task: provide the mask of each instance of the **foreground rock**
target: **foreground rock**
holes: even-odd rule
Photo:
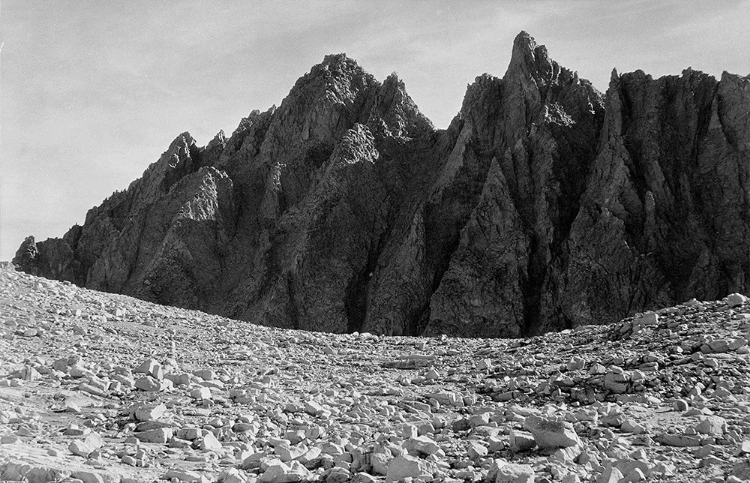
[[[693,302],[630,318],[612,326],[588,326],[524,340],[388,337],[362,333],[321,337],[319,333],[260,327],[197,312],[155,305],[124,296],[99,293],[5,269],[0,271],[0,480],[55,481],[66,479],[125,483],[166,479],[189,482],[280,482],[475,481],[512,482],[741,481],[749,478],[750,430],[750,351],[746,336],[750,327],[750,305],[734,296],[718,302]],[[147,377],[159,384],[155,390],[138,386],[135,381]],[[613,385],[609,374],[622,375],[623,385]]]
[[[503,78],[481,75],[468,88],[460,111],[447,130],[436,130],[420,112],[395,73],[381,83],[344,55],[328,56],[297,82],[278,108],[252,112],[228,138],[221,132],[203,148],[188,132],[177,136],[164,154],[124,191],[115,193],[60,239],[25,240],[14,260],[22,270],[92,288],[284,328],[397,335],[519,336],[588,324],[612,323],[639,311],[678,304],[693,297],[711,300],[736,292],[748,292],[748,198],[742,194],[750,191],[750,78],[724,73],[720,80],[688,68],[682,75],[654,79],[640,71],[613,75],[606,96],[550,58],[546,48],[522,31],[515,40],[508,69]],[[614,373],[607,384],[626,394],[629,382]],[[156,392],[166,389],[147,378],[138,383]]]

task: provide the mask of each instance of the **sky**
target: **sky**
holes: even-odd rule
[[[722,71],[750,75],[750,0],[525,0],[399,1],[315,0],[311,1],[89,0],[0,0],[0,247],[0,260],[10,260],[25,237],[61,237],[75,223],[82,224],[87,211],[117,190],[123,190],[163,153],[177,135],[188,130],[201,146],[207,144],[220,129],[229,135],[252,110],[279,105],[297,80],[328,54],[344,52],[381,81],[396,71],[422,112],[439,128],[445,128],[460,107],[467,85],[484,72],[502,77],[509,63],[513,39],[523,29],[548,48],[550,57],[605,91],[613,68],[621,73],[641,69],[655,77],[679,74],[688,66],[720,77]]]

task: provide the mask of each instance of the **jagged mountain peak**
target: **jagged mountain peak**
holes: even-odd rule
[[[750,79],[726,74],[718,82],[694,71],[655,80],[641,71],[621,75],[614,69],[605,107],[601,93],[550,58],[549,52],[525,31],[515,38],[510,64],[503,78],[482,74],[468,88],[459,114],[446,132],[436,131],[406,92],[405,84],[394,72],[381,83],[345,54],[328,55],[298,80],[278,108],[252,112],[227,139],[221,132],[202,149],[188,132],[180,134],[161,157],[125,192],[117,193],[89,212],[83,227],[74,227],[61,239],[25,242],[18,257],[22,270],[166,303],[194,307],[263,324],[314,330],[404,334],[514,336],[620,318],[634,312],[697,297],[719,298],[730,291],[750,291],[746,245],[750,237],[748,176]]]
[[[294,86],[290,95],[296,90],[304,89],[310,86],[314,88],[322,88],[337,90],[344,86],[349,85],[359,87],[367,85],[376,82],[374,77],[363,69],[355,60],[342,53],[326,55],[321,63],[317,64],[311,68],[310,72],[301,77]]]
[[[565,86],[570,85],[574,86],[583,85],[588,89],[594,89],[588,80],[579,78],[577,73],[561,66],[555,61],[551,59],[546,46],[537,44],[534,38],[523,30],[515,37],[510,63],[503,79],[508,83],[509,87],[520,84],[524,91],[538,90],[543,101],[551,90],[556,91],[555,86]]]
[[[394,71],[386,77],[382,84],[384,90],[398,89],[399,90],[405,90],[405,85],[403,81],[399,76],[397,72]]]
[[[340,69],[345,66],[353,67],[358,65],[355,59],[348,57],[346,53],[340,53],[336,54],[329,54],[325,55],[323,61],[318,65],[322,68],[333,69]]]
[[[537,44],[534,38],[526,31],[522,30],[514,39],[511,59],[525,59],[534,56]]]
[[[384,81],[376,93],[371,113],[367,124],[376,132],[396,138],[415,137],[435,130],[431,121],[421,113],[412,98],[407,94],[404,82],[398,76],[394,71]]]
[[[534,38],[525,31],[521,31],[514,40],[511,59],[508,70],[509,73],[515,73],[519,71],[530,74],[536,78],[548,79],[553,74],[556,67],[559,68],[555,62],[550,59],[546,46],[537,44]]]

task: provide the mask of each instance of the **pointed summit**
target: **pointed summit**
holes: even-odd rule
[[[316,79],[323,79],[334,82],[339,81],[344,81],[348,82],[366,78],[369,82],[375,79],[369,74],[353,59],[349,57],[344,53],[326,55],[321,63],[313,66],[310,72],[298,81],[313,81]]]
[[[543,45],[538,45],[532,36],[522,30],[515,38],[513,48],[511,59],[505,78],[512,78],[520,76],[533,79],[540,87],[548,85],[555,80],[560,73],[560,66],[555,62],[550,60],[547,48]]]
[[[512,57],[514,59],[523,59],[533,55],[534,50],[537,45],[535,39],[525,31],[521,31],[514,39]]]
[[[403,81],[394,72],[387,77],[375,95],[372,109],[369,117],[368,124],[373,131],[382,134],[386,134],[393,137],[414,137],[434,130],[432,123],[421,113],[412,98],[408,95]]]

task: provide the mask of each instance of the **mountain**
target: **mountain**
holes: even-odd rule
[[[75,226],[61,239],[25,240],[13,261],[20,270],[97,289],[279,327],[334,332],[368,332],[393,335],[522,336],[582,325],[614,322],[641,310],[677,304],[693,297],[713,300],[734,292],[748,292],[750,215],[750,78],[725,73],[720,80],[693,70],[655,80],[641,72],[613,76],[606,95],[550,58],[546,48],[522,31],[515,39],[510,63],[503,79],[484,74],[468,87],[461,110],[446,130],[436,130],[407,94],[403,83],[394,73],[381,83],[344,55],[328,56],[297,82],[278,108],[252,112],[228,138],[221,132],[203,148],[186,132],[136,181],[88,212],[84,226]]]

